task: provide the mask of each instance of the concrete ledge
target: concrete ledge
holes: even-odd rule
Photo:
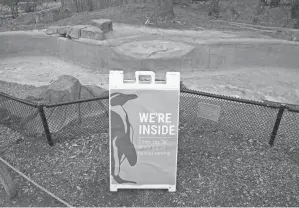
[[[0,33],[0,59],[15,56],[37,56],[44,55],[55,56],[79,65],[83,65],[91,68],[95,70],[100,70],[104,73],[108,73],[110,69],[152,70],[158,72],[169,71],[169,70],[182,72],[186,69],[227,69],[243,67],[275,67],[298,68],[299,64],[298,54],[299,50],[299,43],[280,40],[241,39],[237,40],[226,40],[198,41],[195,48],[183,56],[174,58],[144,59],[132,58],[116,51],[105,42],[100,42],[104,44],[94,44],[91,42],[75,41],[55,36],[46,36],[43,31],[39,32],[10,32]]]

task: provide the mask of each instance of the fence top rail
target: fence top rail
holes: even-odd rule
[[[31,107],[37,108],[39,104],[38,103],[34,103],[27,100],[22,99],[6,94],[2,92],[0,92],[0,97],[4,97],[8,99],[13,100],[20,103],[27,105]]]
[[[105,100],[109,99],[109,96],[107,95],[105,96],[98,97],[87,99],[86,99],[71,101],[62,102],[51,104],[45,104],[43,105],[47,108],[51,108],[61,106],[75,104],[83,103],[87,102],[96,101]]]
[[[251,100],[247,99],[232,97],[231,96],[219,95],[211,93],[204,92],[187,89],[183,89],[185,90],[181,90],[181,93],[193,94],[196,95],[203,96],[220,99],[225,100],[242,103],[254,105],[266,107],[273,108],[280,108],[281,105],[285,105],[286,104],[276,102],[268,101],[263,101],[265,102]]]
[[[292,112],[299,113],[299,105],[295,105],[287,104],[286,106],[289,112]]]

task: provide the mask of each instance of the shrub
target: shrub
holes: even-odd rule
[[[26,2],[24,6],[24,11],[27,13],[31,12],[35,12],[36,10],[36,6],[37,6],[35,2]]]
[[[3,5],[8,6],[10,9],[11,14],[13,18],[19,17],[18,16],[18,5],[20,1],[21,0],[4,0],[3,3]]]

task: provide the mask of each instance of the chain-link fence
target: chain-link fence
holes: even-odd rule
[[[23,134],[27,136],[38,136],[38,132],[40,134],[44,133],[44,129],[40,118],[38,105],[24,100],[18,99],[8,95],[0,93],[0,124],[6,126],[11,129],[15,131],[21,132]]]
[[[182,90],[180,102],[180,127],[192,128],[202,132],[209,131],[220,131],[233,134],[237,134],[242,138],[254,138],[263,143],[269,143],[273,145],[275,140],[276,144],[294,147],[299,147],[299,139],[298,135],[299,129],[299,107],[269,102],[260,102],[218,95],[202,92],[187,90]],[[86,135],[85,136],[97,133],[108,132],[109,122],[109,98],[108,91],[101,96],[102,97],[48,105],[33,103],[15,98],[6,94],[0,93],[0,124],[22,133],[28,136],[45,136],[51,146],[60,140],[71,139],[79,136]],[[208,104],[219,110],[216,113],[201,107]],[[215,115],[210,118],[201,115],[201,113]]]

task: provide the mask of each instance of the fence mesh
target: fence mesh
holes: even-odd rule
[[[44,133],[44,129],[39,115],[37,107],[31,106],[27,104],[19,102],[16,98],[16,100],[10,98],[9,96],[5,97],[4,96],[0,94],[0,124],[8,127],[13,130],[21,133],[27,136],[39,136]]]
[[[243,138],[249,137],[253,137],[264,143],[268,143],[275,122],[278,109],[261,106],[233,101],[222,99],[215,98],[202,95],[193,94],[187,93],[181,93],[181,112],[180,116],[181,122],[186,122],[188,126],[193,125],[195,128],[204,130],[208,129],[221,130],[227,132],[229,132],[240,135]],[[206,103],[218,106],[220,107],[219,121],[214,121],[204,118],[198,116],[197,114],[199,111],[199,103]]]
[[[53,139],[57,141],[61,140],[70,139],[75,137],[84,135],[86,136],[101,132],[108,132],[109,124],[109,105],[108,99],[104,99],[100,98],[100,99],[92,101],[65,105],[47,108],[45,110],[46,115],[50,131]]]
[[[180,101],[180,126],[196,129],[198,131],[216,131],[220,130],[228,133],[237,134],[239,139],[244,139],[253,138],[267,145],[268,143],[276,121],[279,108],[255,104],[248,102],[243,102],[236,99],[233,100],[228,97],[214,97],[203,93],[192,91],[182,91]],[[62,103],[43,107],[51,135],[54,142],[62,140],[75,138],[84,135],[86,136],[99,133],[107,133],[109,126],[109,110],[108,91],[100,98],[96,98],[91,100],[75,101],[71,103]],[[22,133],[27,136],[39,136],[44,135],[45,130],[38,109],[38,105],[33,105],[6,95],[0,93],[0,124]],[[298,137],[299,127],[298,123],[299,119],[299,113],[285,110],[279,127],[275,144],[293,147],[299,147],[299,139]],[[210,104],[221,107],[218,121],[210,120],[197,115],[200,110],[199,105],[202,103]]]
[[[281,120],[281,121],[278,132],[277,131],[277,136],[275,140],[275,145],[281,145],[291,147],[295,147],[299,148],[299,113],[286,110],[285,111]]]

